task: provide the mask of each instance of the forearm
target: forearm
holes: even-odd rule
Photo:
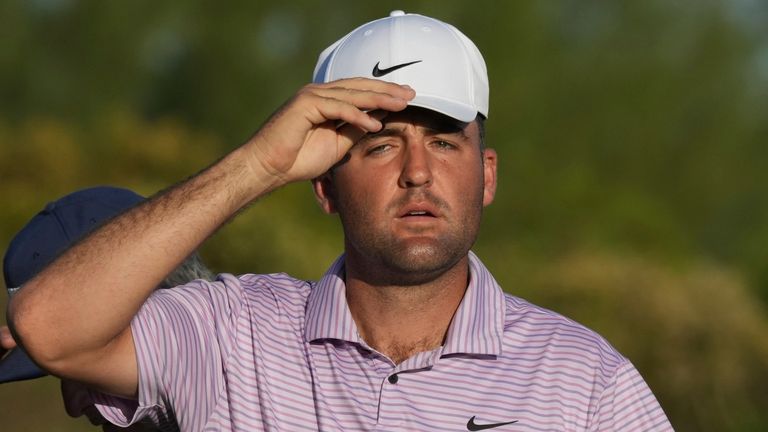
[[[21,344],[41,366],[57,375],[116,390],[120,395],[130,395],[135,389],[135,359],[129,328],[131,320],[157,285],[209,236],[240,209],[255,199],[286,183],[317,178],[338,162],[362,134],[381,129],[382,112],[403,110],[414,93],[410,88],[377,80],[351,79],[331,83],[306,86],[270,118],[251,140],[200,174],[118,217],[77,244],[25,285],[9,304],[9,320]]]
[[[86,360],[89,355],[96,355],[129,326],[131,320],[146,299],[162,280],[237,210],[269,189],[272,183],[268,174],[243,162],[246,158],[239,157],[240,149],[198,175],[118,217],[69,250],[23,287],[9,304],[9,318],[21,343],[35,360],[55,373],[67,375],[68,361],[76,357]]]

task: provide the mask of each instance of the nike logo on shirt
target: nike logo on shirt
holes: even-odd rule
[[[508,422],[497,423],[485,424],[476,424],[475,421],[476,416],[472,416],[469,420],[467,424],[467,431],[480,431],[494,428],[506,425],[517,423],[517,420]]]

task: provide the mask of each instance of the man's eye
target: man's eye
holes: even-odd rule
[[[367,154],[375,154],[382,153],[391,148],[391,144],[382,144],[378,145],[375,145],[368,149]]]
[[[451,149],[455,149],[456,147],[454,144],[447,141],[441,140],[437,140],[433,142],[434,146],[440,149],[451,150]]]

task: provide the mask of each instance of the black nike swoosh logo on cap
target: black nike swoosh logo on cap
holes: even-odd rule
[[[496,423],[479,425],[474,422],[476,415],[470,418],[467,424],[467,431],[480,431],[494,428],[506,425],[517,423],[517,420],[512,421],[508,422]]]
[[[417,63],[421,62],[423,60],[418,60],[410,62],[404,63],[387,68],[383,69],[379,69],[379,62],[375,65],[372,71],[372,75],[375,77],[380,77],[384,76],[401,68]]]

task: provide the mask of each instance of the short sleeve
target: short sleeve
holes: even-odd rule
[[[589,431],[674,431],[661,407],[652,392],[639,373],[629,361],[625,361],[616,371],[611,380],[601,394],[596,411],[591,418]]]
[[[93,401],[101,414],[111,423],[124,427],[142,420],[147,421],[164,430],[177,430],[176,424],[183,430],[195,430],[205,423],[212,412],[224,385],[223,367],[234,343],[236,322],[243,308],[243,290],[240,281],[232,275],[220,275],[216,282],[194,281],[184,286],[156,291],[145,303],[131,323],[138,367],[138,401],[131,401],[99,393],[92,392]]]

